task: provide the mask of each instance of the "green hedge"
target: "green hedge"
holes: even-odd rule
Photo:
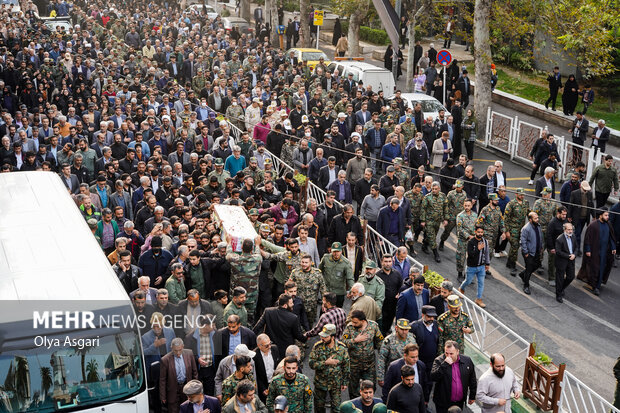
[[[359,34],[360,40],[377,45],[387,45],[391,43],[391,42],[387,34],[384,30],[373,29],[369,27],[365,26],[361,26]],[[341,22],[342,29],[342,33],[347,34],[349,22],[347,21]]]

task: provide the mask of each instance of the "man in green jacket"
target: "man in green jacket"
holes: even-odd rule
[[[337,294],[337,306],[342,308],[346,292],[353,286],[354,282],[353,272],[351,264],[349,260],[342,256],[342,246],[340,242],[334,242],[331,247],[331,253],[325,254],[322,258],[319,267],[323,274],[328,291]]]
[[[613,190],[618,191],[619,187],[618,172],[616,168],[612,166],[613,164],[613,155],[606,155],[604,158],[604,162],[595,168],[589,181],[590,185],[593,186],[595,180],[597,184],[594,186],[596,199],[596,208],[600,209],[605,206],[608,198]]]
[[[183,264],[178,262],[171,265],[171,270],[172,274],[165,283],[165,288],[168,292],[169,302],[174,304],[178,304],[178,302],[186,298],[185,277],[184,273]]]

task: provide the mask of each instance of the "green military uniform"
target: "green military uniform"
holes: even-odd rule
[[[382,308],[385,297],[385,285],[383,281],[380,277],[374,276],[369,280],[367,277],[360,275],[358,282],[364,286],[365,290],[365,295],[369,296],[373,298],[379,308]]]
[[[243,171],[246,177],[247,176],[251,176],[254,180],[254,185],[256,186],[259,184],[263,183],[264,179],[264,171],[258,167],[254,168],[250,167],[252,166],[247,166]]]
[[[252,373],[245,375],[242,379],[238,379],[234,373],[231,375],[222,382],[222,397],[221,404],[225,405],[235,394],[237,386],[242,380],[248,380],[255,383],[255,381]]]
[[[238,105],[230,105],[226,110],[225,114],[228,120],[235,126],[241,130],[245,130],[245,123],[244,112],[242,107]]]
[[[441,192],[435,195],[431,192],[424,197],[421,207],[421,222],[425,222],[425,232],[424,243],[433,250],[437,248],[437,242],[436,237],[441,224],[447,217],[447,196]]]
[[[245,159],[248,166],[244,170],[251,167],[249,165],[251,161],[257,162],[256,158],[253,156],[253,152],[256,148],[255,144],[249,139],[246,143],[242,140],[237,143],[241,150],[241,154]],[[258,168],[254,169],[258,171]]]
[[[407,118],[404,123],[400,123],[402,134],[403,132],[404,138],[404,146],[406,147],[409,141],[415,138],[415,135],[417,131],[415,124],[412,119],[410,122],[407,122]]]
[[[403,349],[408,344],[416,344],[416,337],[412,334],[407,334],[405,340],[401,340],[398,336],[397,331],[387,335],[381,345],[377,362],[377,380],[380,382],[384,381],[385,373],[391,362],[403,357]],[[396,321],[398,326],[405,329],[410,330],[409,320],[405,319],[400,319]]]
[[[416,231],[419,227],[421,212],[422,202],[424,198],[423,192],[416,193],[412,189],[408,191],[403,195],[410,201],[411,207],[411,227],[412,231]]]
[[[248,327],[248,313],[246,307],[244,306],[239,307],[231,300],[227,305],[224,310],[223,315],[224,320],[228,320],[229,315],[237,315],[240,319],[240,323],[244,326]]]
[[[311,369],[315,370],[314,385],[314,396],[315,412],[320,413],[325,412],[325,405],[328,392],[330,396],[332,408],[331,412],[339,412],[339,406],[341,402],[341,387],[348,385],[350,373],[350,363],[347,348],[341,341],[335,340],[332,348],[327,344],[322,341],[316,342],[310,353],[309,358],[309,365]],[[332,336],[336,334],[336,327],[332,324],[326,324],[320,334],[323,335],[328,333]],[[324,362],[330,358],[338,360],[340,364],[334,365],[328,365]]]
[[[539,224],[543,234],[543,241],[542,239],[543,249],[546,244],[547,227],[549,223],[554,217],[558,206],[557,202],[549,198],[540,198],[535,201],[532,211],[537,213],[539,218]],[[555,257],[548,253],[548,275],[550,281],[555,279]],[[543,193],[551,193],[550,189],[546,187],[543,189]]]
[[[367,324],[365,329],[357,329],[350,323],[347,324],[342,336],[342,340],[349,350],[349,356],[351,361],[350,368],[349,395],[351,399],[359,396],[359,381],[366,379],[376,382],[376,369],[375,350],[380,348],[381,343],[384,338],[377,323],[371,320],[366,320]],[[367,338],[360,342],[353,341],[361,334],[365,334]]]
[[[281,151],[281,155],[280,157],[283,162],[288,165],[293,165],[293,154],[294,150],[299,146],[295,143],[293,144],[284,144]]]
[[[322,258],[319,267],[324,277],[327,290],[341,296],[345,295],[348,290],[354,285],[354,278],[351,263],[347,258],[341,255],[339,260],[334,260],[331,253],[326,253]]]
[[[278,262],[274,275],[274,279],[279,283],[283,285],[288,280],[295,269],[300,268],[300,263],[302,255],[299,251],[296,255],[294,255],[284,247],[280,247],[265,240],[262,240],[262,245],[269,254],[267,258]]]
[[[203,74],[201,68],[199,68],[198,71],[198,75],[193,78],[192,83],[192,88],[194,92],[195,92],[197,96],[204,87],[205,87],[206,83],[206,79]]]
[[[504,216],[504,220],[507,230],[510,234],[510,248],[507,265],[512,269],[512,265],[516,264],[518,257],[518,251],[520,247],[520,235],[521,229],[527,220],[527,217],[530,211],[530,205],[528,200],[524,199],[520,202],[515,198],[508,203],[505,209]],[[523,193],[523,188],[517,189],[517,193]]]
[[[461,353],[464,353],[465,344],[463,328],[467,327],[471,328],[473,334],[474,329],[473,324],[468,314],[460,310],[458,317],[453,317],[449,311],[446,312],[439,316],[437,320],[439,333],[438,354],[439,355],[443,354],[446,341],[452,340],[458,343]],[[450,295],[448,298],[448,305],[451,307],[461,307],[461,302],[459,297],[455,295]]]
[[[310,386],[309,379],[303,374],[297,373],[295,378],[291,381],[286,380],[283,373],[274,377],[270,384],[266,402],[266,405],[270,413],[274,411],[274,401],[277,396],[281,395],[285,396],[288,402],[289,409],[288,413],[309,413],[313,411],[313,393]]]
[[[478,217],[477,225],[483,227],[484,231],[484,238],[489,242],[489,248],[494,248],[498,235],[502,233],[506,232],[503,216],[499,207],[500,206],[494,206],[491,202],[482,209]],[[493,193],[489,195],[490,201],[497,200],[497,194]],[[491,258],[492,254],[490,254]]]
[[[238,71],[242,66],[242,62],[238,59],[236,60],[231,60],[227,62],[231,75],[234,73],[237,73]],[[233,57],[238,56],[235,52],[232,56]]]
[[[450,234],[456,225],[456,218],[459,213],[464,210],[463,204],[468,195],[462,190],[460,192],[454,189],[448,193],[447,198],[447,215],[446,219],[448,223],[444,229],[441,238],[441,243],[445,242],[449,238]],[[462,181],[457,180],[456,184],[454,184],[458,186],[460,183],[460,188],[462,188]]]
[[[301,268],[297,268],[292,271],[289,280],[295,282],[297,287],[297,296],[300,297],[305,307],[308,319],[311,325],[316,321],[318,305],[321,301],[322,295],[328,292],[323,275],[319,269],[315,267],[311,267],[310,271],[304,272]]]
[[[208,176],[209,180],[212,176],[216,176],[218,179],[218,183],[222,189],[223,188],[225,187],[226,179],[230,178],[231,177],[229,172],[224,169],[221,173],[219,173],[215,170],[211,171]]]
[[[244,288],[247,292],[245,306],[248,316],[248,322],[252,324],[254,320],[254,315],[256,308],[258,293],[258,282],[262,261],[262,257],[256,245],[252,253],[244,253],[238,254],[233,252],[230,244],[227,248],[226,260],[231,264],[230,277],[230,293],[231,297],[235,287],[240,286]]]
[[[186,298],[187,295],[185,286],[183,280],[179,281],[173,276],[168,278],[165,284],[165,288],[168,292],[169,300],[171,303],[176,304],[180,301]]]
[[[465,271],[466,254],[468,240],[475,235],[475,229],[478,216],[476,212],[470,211],[469,216],[464,210],[457,215],[456,223],[458,243],[457,241],[456,260],[457,272],[462,273]]]
[[[408,171],[402,168],[397,166],[403,164],[402,158],[394,158],[393,162],[395,165],[395,171],[394,175],[398,178],[399,185],[403,187],[407,192],[411,187],[410,177]]]

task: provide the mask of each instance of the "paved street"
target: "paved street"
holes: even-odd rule
[[[620,305],[620,271],[615,267],[608,282],[599,298],[583,289],[583,283],[577,280],[569,287],[563,305],[555,302],[555,288],[549,287],[546,276],[535,275],[532,279],[532,296],[526,296],[522,291],[522,283],[518,277],[512,277],[505,266],[506,258],[494,259],[492,261],[492,278],[486,280],[484,298],[488,311],[526,340],[531,341],[534,336],[544,352],[550,355],[556,363],[566,363],[567,369],[608,400],[613,400],[615,381],[611,370],[620,350],[620,321],[617,310]],[[533,205],[533,187],[527,187],[530,171],[518,164],[511,162],[508,156],[476,147],[474,159],[476,175],[480,176],[491,162],[497,159],[504,161],[504,170],[507,174],[510,188],[523,187],[527,189],[531,205]],[[431,255],[419,254],[418,260],[456,284],[456,270],[455,257],[456,239],[454,233],[441,256],[443,261],[437,265]],[[509,116],[518,115],[520,119],[536,125],[547,126],[549,130],[557,136],[570,136],[565,128],[545,123],[539,119],[493,103],[493,110]],[[370,53],[364,53],[367,62],[383,68],[383,62],[372,59]],[[333,45],[321,42],[321,48],[331,56],[333,52]],[[475,298],[476,287],[472,285],[466,291],[468,297]],[[397,83],[397,88],[405,89],[405,75]],[[579,257],[575,268],[580,269],[581,261]],[[612,154],[620,153],[619,148],[613,148]],[[523,269],[521,257],[519,267]],[[546,256],[543,264],[546,270]]]

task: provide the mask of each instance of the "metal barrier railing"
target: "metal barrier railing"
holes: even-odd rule
[[[523,382],[523,373],[530,343],[488,312],[480,307],[467,297],[463,297],[463,309],[470,317],[474,326],[474,333],[466,336],[466,340],[488,357],[495,353],[503,353],[506,365],[512,368],[520,383]],[[560,397],[558,411],[569,413],[620,413],[620,408],[619,410],[566,370],[561,385],[562,392]],[[365,250],[367,257],[378,263],[382,255],[386,253],[392,255],[396,253],[397,247],[373,228],[366,224],[365,241]],[[325,202],[326,192],[312,182],[308,181],[307,190],[307,197],[315,199],[319,205]],[[294,170],[291,166],[286,164],[279,158],[267,151],[272,158],[275,170]],[[230,124],[232,134],[236,140],[240,139],[241,130]],[[423,268],[423,264],[409,256],[410,265]],[[455,288],[454,292],[459,293]]]

